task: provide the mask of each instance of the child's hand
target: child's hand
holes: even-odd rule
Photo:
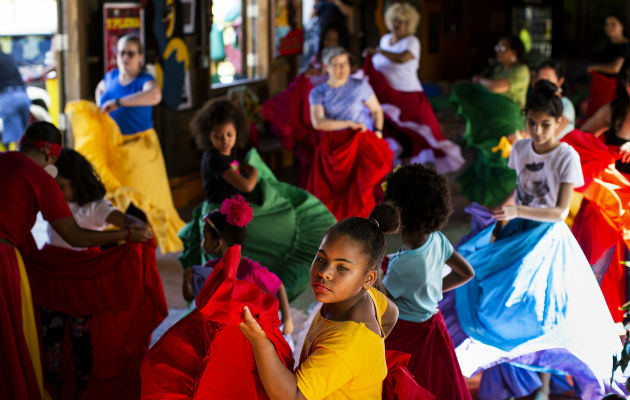
[[[504,206],[500,209],[497,210],[493,212],[493,217],[499,221],[505,221],[510,220],[517,217],[518,215],[517,209],[515,205],[507,205],[509,206]]]
[[[153,233],[149,226],[142,224],[135,224],[128,227],[131,233],[130,240],[134,242],[143,242],[149,240],[153,237]]]
[[[244,320],[239,326],[241,330],[248,340],[253,343],[258,340],[265,339],[267,336],[251,313],[248,307],[244,305],[243,310],[243,314]]]
[[[188,266],[184,271],[183,276],[183,295],[184,299],[188,302],[192,302],[194,299],[192,284],[194,273],[193,267]]]
[[[294,326],[291,318],[290,317],[283,321],[283,334],[285,335],[289,335],[293,332],[294,328]]]

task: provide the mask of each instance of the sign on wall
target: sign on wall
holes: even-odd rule
[[[104,27],[104,65],[105,73],[113,69],[117,68],[117,43],[119,38],[127,34],[136,34],[144,44],[144,34],[143,9],[139,3],[106,3],[103,5]]]

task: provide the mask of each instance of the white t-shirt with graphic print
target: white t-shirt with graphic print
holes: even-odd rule
[[[569,145],[564,142],[550,152],[543,154],[536,153],[533,148],[533,142],[531,138],[525,138],[514,143],[508,163],[509,167],[515,170],[517,175],[517,185],[515,195],[515,204],[543,208],[556,207],[560,183],[572,183],[576,188],[585,185],[578,153]]]

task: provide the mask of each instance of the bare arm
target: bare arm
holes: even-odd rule
[[[353,12],[353,8],[350,6],[344,3],[340,0],[333,0],[334,4],[338,7],[342,14],[349,18],[352,16]]]
[[[118,101],[121,106],[131,107],[140,106],[152,106],[156,105],[161,101],[162,95],[156,81],[152,80],[144,83],[142,91],[138,92],[119,98]],[[116,99],[111,99],[104,103],[102,107],[101,107],[104,112],[110,112],[118,108],[116,104]]]
[[[284,285],[281,285],[276,295],[279,301],[279,305],[282,316],[283,328],[283,334],[287,335],[291,334],[294,328],[293,323],[291,317],[290,308],[287,294]]]
[[[95,98],[96,104],[100,104],[100,100],[102,96],[105,91],[105,87],[104,82],[102,79],[98,84],[95,91]]]
[[[250,342],[253,349],[257,368],[259,376],[267,394],[271,400],[306,400],[298,388],[296,378],[292,371],[283,364],[277,354],[273,344],[266,336],[266,335],[252,315],[248,307],[244,307],[244,320],[240,325],[240,329]]]
[[[375,130],[378,130],[382,132],[384,119],[383,111],[379,102],[375,95],[373,95],[364,103],[369,109],[374,122],[374,126]],[[380,132],[376,132],[378,137],[382,139],[382,134],[379,135]]]
[[[445,262],[452,270],[449,274],[444,277],[442,283],[442,290],[445,292],[456,288],[464,284],[474,277],[474,271],[472,267],[464,257],[456,251],[454,251],[450,258]]]
[[[495,212],[494,215],[497,220],[508,220],[516,217],[546,222],[554,222],[563,221],[567,216],[569,211],[570,203],[574,185],[570,183],[561,183],[558,193],[558,199],[555,207],[541,208],[519,205],[505,207]]]
[[[238,172],[231,168],[228,169],[222,173],[221,177],[231,185],[235,187],[238,190],[243,193],[250,193],[255,187],[257,182],[258,172],[255,168],[251,167],[250,173],[246,176],[238,173]]]
[[[399,311],[395,303],[388,296],[387,301],[387,308],[381,319],[383,331],[386,338],[394,327],[397,321],[399,315]]]
[[[192,284],[194,272],[193,267],[189,266],[184,270],[183,275],[182,293],[184,298],[187,302],[192,302],[194,299]]]
[[[345,120],[339,120],[327,119],[325,116],[324,106],[320,105],[311,105],[310,108],[310,112],[311,122],[314,128],[318,130],[328,131],[332,131],[346,129],[357,129],[363,131],[367,129],[363,124]]]
[[[122,240],[126,240],[129,233],[127,229],[110,231],[93,231],[79,227],[73,217],[68,217],[49,222],[53,228],[68,244],[74,247],[86,247],[99,246],[117,242]],[[130,240],[136,242],[146,241],[152,238],[152,232],[148,227],[130,226],[131,235]]]
[[[598,109],[595,114],[590,117],[581,127],[582,131],[591,132],[597,136],[601,135],[604,131],[608,129],[610,124],[611,118],[611,108],[610,103],[608,103]]]
[[[498,94],[507,92],[510,88],[510,81],[506,78],[492,79],[482,78],[478,78],[477,81],[479,83],[483,86],[490,91],[494,93],[498,93]]]
[[[619,57],[612,61],[613,62],[598,64],[591,64],[587,69],[589,73],[593,71],[607,74],[614,75],[618,74],[622,66],[624,61],[624,57]]]
[[[138,225],[142,226],[147,225],[142,221],[135,217],[122,212],[118,210],[114,210],[106,217],[106,222],[117,227],[122,228],[133,225]]]
[[[375,51],[381,54],[391,61],[395,63],[404,63],[408,61],[413,60],[415,57],[411,52],[407,50],[402,53],[394,53],[381,49],[377,49],[379,50]]]

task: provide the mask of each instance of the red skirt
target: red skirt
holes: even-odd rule
[[[338,220],[353,216],[367,217],[376,203],[375,194],[386,176],[392,169],[393,155],[386,141],[377,138],[375,134],[370,131],[360,132],[348,129],[339,131],[321,132],[320,142],[316,145],[312,168],[309,173],[306,188],[323,202]]]
[[[427,389],[440,400],[462,400],[471,399],[471,396],[457,360],[453,344],[448,333],[444,320],[440,311],[427,321],[420,323],[398,320],[394,328],[385,341],[386,349],[410,353],[411,357],[408,368],[420,386]]]
[[[42,307],[76,316],[93,315],[91,323],[91,337],[93,362],[91,378],[82,398],[102,399],[115,397],[119,400],[126,399],[137,399],[140,394],[140,364],[150,344],[151,333],[168,313],[160,276],[156,268],[155,243],[151,241],[143,243],[128,243],[101,251],[97,249],[78,251],[48,245],[40,251],[25,252],[25,259],[33,290],[34,303]],[[72,396],[72,390],[63,389],[63,393]],[[71,368],[73,362],[64,362],[64,367]],[[73,375],[64,373],[65,378]]]
[[[589,90],[589,97],[587,111],[587,117],[591,116],[600,108],[614,99],[617,82],[616,76],[611,77],[598,72],[590,72],[591,78],[591,82]]]
[[[37,338],[37,333],[33,316],[33,309],[31,301],[24,302],[23,297],[24,284],[28,285],[28,279],[25,283],[20,273],[20,256],[15,247],[0,241],[0,365],[0,392],[3,397],[11,399],[42,399],[41,365],[38,354],[34,354],[27,342],[25,329],[29,324],[32,330],[31,334]],[[30,308],[30,312],[23,313],[25,307]],[[39,352],[37,339],[33,343]],[[39,380],[36,374],[35,368],[38,368]]]
[[[240,246],[231,246],[210,274],[196,300],[196,309],[169,329],[151,349],[142,363],[142,399],[185,399],[192,398],[215,399],[241,399],[245,400],[268,399],[257,372],[253,351],[250,343],[240,330],[239,325],[242,320],[244,304],[248,306],[271,341],[284,365],[290,368],[293,364],[291,349],[282,336],[278,314],[278,299],[249,282],[236,280],[236,273],[240,260]]]

